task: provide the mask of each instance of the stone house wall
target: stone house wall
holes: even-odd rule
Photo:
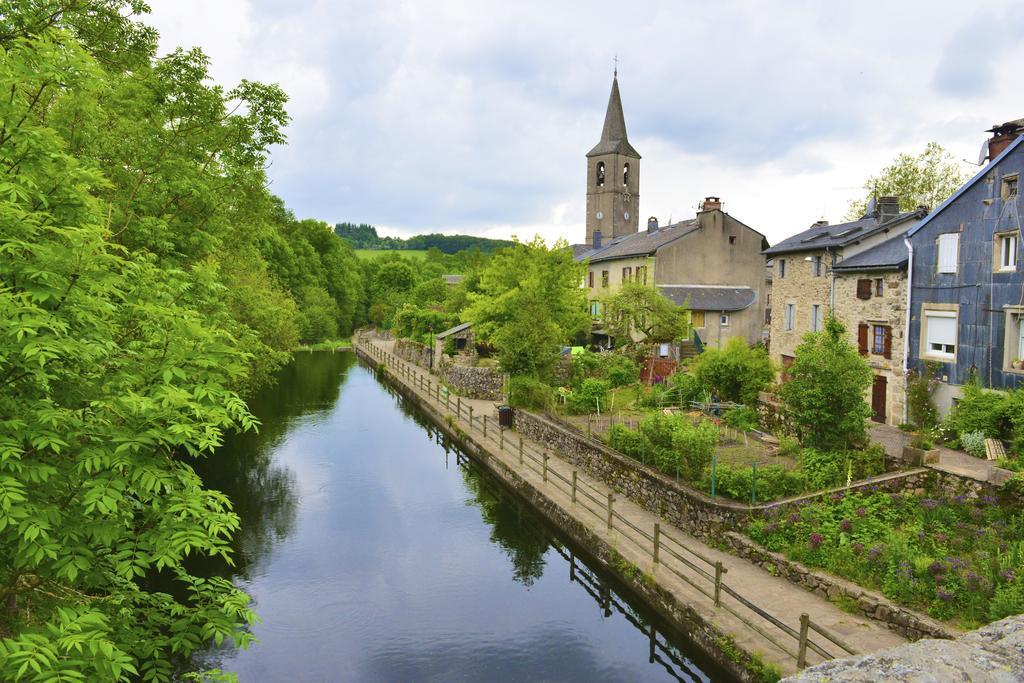
[[[772,304],[770,334],[770,346],[772,359],[781,367],[783,363],[783,356],[793,356],[804,335],[811,330],[811,311],[814,304],[821,305],[823,319],[827,316],[830,299],[831,281],[827,272],[830,256],[825,250],[784,254],[775,257],[772,285]],[[793,330],[785,330],[787,304],[794,304]],[[815,256],[822,258],[821,276],[813,276],[813,263],[804,259]],[[785,265],[785,276],[781,275],[783,261]]]
[[[430,359],[430,347],[415,341],[407,339],[397,339],[395,343],[393,351],[395,355],[418,366],[429,369]]]
[[[905,346],[907,279],[905,270],[880,272],[837,272],[835,280],[835,316],[847,327],[847,337],[852,345],[858,346],[858,328],[860,324],[868,324],[868,354],[865,358],[876,376],[886,377],[886,424],[897,425],[905,422],[906,379],[903,364]],[[891,348],[890,359],[873,351],[873,337],[875,324],[891,327]],[[870,279],[872,283],[872,297],[864,300],[857,297],[857,281],[861,279]],[[883,295],[877,296],[874,283],[880,277],[883,281]],[[871,402],[871,388],[866,395],[866,401]]]

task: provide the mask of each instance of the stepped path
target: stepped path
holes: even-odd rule
[[[438,389],[436,375],[393,355],[394,341],[365,338],[356,340],[356,348],[373,361],[385,365],[394,378],[413,390],[427,405],[448,417],[487,451],[568,514],[672,594],[678,602],[691,608],[717,629],[732,636],[739,647],[777,665],[785,675],[797,672],[802,641],[807,665],[852,654],[863,654],[907,643],[906,638],[876,622],[846,612],[828,600],[769,573],[749,561],[711,547],[628,500],[602,482],[557,456],[546,457],[545,445],[522,437],[513,430],[499,430],[494,401],[447,397]],[[716,567],[721,567],[720,591],[716,591]],[[801,614],[809,616],[802,629]],[[608,497],[614,502],[609,513]],[[715,593],[721,598],[716,608]]]

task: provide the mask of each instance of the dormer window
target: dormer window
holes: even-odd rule
[[[623,186],[627,186],[629,182],[629,178],[630,168],[628,163],[624,163],[623,169],[622,182]]]
[[[596,185],[599,187],[603,187],[605,183],[605,166],[604,162],[598,162],[596,172]]]
[[[1004,176],[1002,180],[1001,197],[1004,201],[1015,199],[1019,193],[1018,177],[1017,173],[1012,175]]]

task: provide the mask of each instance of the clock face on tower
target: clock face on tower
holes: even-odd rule
[[[596,218],[599,220],[603,219],[604,215],[602,211],[598,211],[596,214]]]
[[[624,212],[623,216],[625,220],[628,220],[630,218],[630,214],[628,212]]]

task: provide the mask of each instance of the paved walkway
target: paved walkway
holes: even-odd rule
[[[574,468],[572,464],[554,456],[547,461],[546,477],[542,462],[546,448],[507,429],[503,435],[497,427],[496,402],[465,399],[436,400],[437,379],[427,371],[390,355],[394,342],[373,340],[376,357],[387,363],[392,375],[449,418],[495,457],[529,483],[646,574],[654,576],[658,584],[723,632],[732,635],[742,650],[759,653],[788,675],[796,672],[797,639],[792,635],[800,629],[799,615],[806,612],[813,624],[836,636],[861,654],[906,643],[906,639],[876,622],[842,611],[838,606],[779,577],[773,576],[749,561],[712,548],[611,490],[600,480]],[[809,639],[834,657],[847,656],[839,647],[813,631]],[[715,564],[720,562],[725,570],[720,608],[713,599]],[[810,665],[827,659],[809,647],[806,658]],[[613,496],[613,527],[608,529],[608,495]],[[655,536],[659,539],[660,557],[656,564],[653,557]],[[770,617],[757,616],[744,602],[752,603]],[[574,501],[569,482],[578,479],[577,495]],[[489,425],[487,436],[483,436],[485,414]],[[519,451],[520,440],[524,444],[525,458]],[[472,422],[469,417],[469,407],[473,408]]]
[[[946,448],[939,446],[939,463],[930,463],[925,466],[981,481],[988,481],[995,466],[994,462],[972,456],[967,453]],[[894,426],[877,424],[871,427],[869,433],[872,440],[884,446],[889,455],[898,456],[902,452],[902,448],[910,443],[912,439],[912,435]]]

